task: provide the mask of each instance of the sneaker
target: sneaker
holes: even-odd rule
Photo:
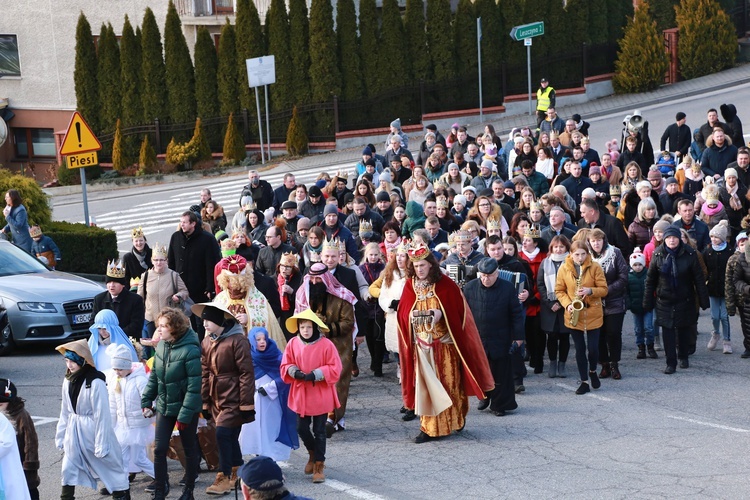
[[[733,352],[731,345],[731,343],[729,340],[725,340],[724,342],[723,340],[723,353],[726,354],[732,354]]]
[[[599,378],[595,370],[589,372],[589,377],[591,380],[591,387],[595,389],[599,389],[601,385],[600,379]]]
[[[707,345],[707,350],[711,351],[715,350],[716,347],[720,338],[718,333],[712,333],[709,341]]]
[[[582,395],[587,393],[590,392],[589,385],[587,382],[582,382],[575,392],[578,395]]]

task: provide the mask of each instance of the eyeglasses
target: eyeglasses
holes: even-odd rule
[[[491,206],[491,205],[487,203],[483,203],[478,205],[480,206],[478,207],[486,208]]]
[[[165,262],[166,260],[167,259],[162,259],[152,258],[152,262]]]

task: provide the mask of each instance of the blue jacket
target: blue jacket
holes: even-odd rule
[[[7,223],[3,230],[3,232],[12,234],[13,243],[27,252],[31,253],[32,239],[29,233],[29,229],[28,218],[26,208],[22,204],[12,208],[6,219]]]
[[[58,247],[55,243],[50,237],[46,235],[42,235],[38,242],[32,240],[31,253],[34,255],[39,255],[50,251],[54,253],[55,259],[57,261],[62,261],[61,253]],[[48,264],[54,268],[55,263],[51,262]]]
[[[712,176],[716,174],[723,176],[728,164],[736,160],[738,148],[727,142],[719,149],[716,145],[711,145],[704,150],[701,160],[701,166],[704,173],[708,176]]]
[[[705,248],[711,244],[710,239],[708,226],[702,221],[695,216],[689,230],[685,228],[684,224],[681,217],[674,221],[672,225],[680,229],[686,229],[688,233],[690,237],[696,241],[698,251],[701,252]]]

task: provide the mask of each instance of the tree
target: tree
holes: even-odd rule
[[[656,20],[657,31],[660,33],[667,29],[673,28],[677,26],[676,22],[675,11],[676,7],[680,4],[680,0],[650,0],[649,3],[650,7],[649,12],[653,20]]]
[[[607,30],[609,35],[608,40],[611,43],[618,42],[623,35],[623,29],[627,22],[627,20],[633,16],[633,6],[631,2],[623,2],[620,0],[607,0],[608,27]]]
[[[310,63],[309,46],[309,23],[307,7],[305,0],[289,0],[290,47],[290,51],[292,59],[292,66],[295,72],[293,80],[293,94],[295,104],[306,103],[310,102],[311,96],[311,84],[309,75]]]
[[[169,119],[169,110],[163,51],[159,29],[153,11],[147,7],[143,18],[141,35],[142,45],[142,77],[143,85],[142,98],[144,113],[144,121],[149,122],[157,118],[165,121]]]
[[[454,48],[452,42],[451,37],[445,36],[446,30],[451,26],[451,12],[449,0],[427,0],[426,33],[435,81],[444,81],[453,79],[456,76]]]
[[[336,49],[336,38],[333,27],[332,6],[330,0],[312,0],[310,15],[310,38],[309,45],[311,64],[310,70],[312,95],[312,101],[317,103],[330,101],[333,95],[339,95],[341,78],[338,68]]]
[[[221,30],[218,53],[217,78],[218,96],[220,108],[220,114],[225,115],[239,111],[238,83],[237,58],[234,27],[227,20]]]
[[[128,167],[131,163],[126,157],[121,129],[121,120],[117,118],[112,150],[112,159],[113,169],[119,172]]]
[[[651,19],[648,3],[643,1],[635,12],[634,18],[628,21],[624,35],[619,44],[620,48],[615,66],[615,75],[613,79],[613,85],[616,92],[621,93],[641,92],[657,88],[664,81],[664,75],[668,68],[668,62],[661,37],[656,28],[656,22]]]
[[[683,77],[689,79],[717,72],[730,67],[734,64],[737,51],[737,41],[734,27],[728,15],[723,11],[715,0],[681,0],[676,16],[680,35],[678,43],[678,50],[680,62],[680,70]]]
[[[384,89],[398,87],[411,80],[411,55],[404,45],[405,37],[404,27],[397,0],[383,0],[381,33],[380,38],[380,58],[381,78],[384,78]],[[398,69],[394,72],[389,71],[385,68],[392,68],[394,64],[394,54],[398,54]]]
[[[78,110],[93,130],[100,130],[98,117],[100,106],[97,73],[97,54],[90,25],[85,15],[81,12],[79,16],[76,31],[74,82]]]
[[[407,41],[405,51],[411,54],[413,75],[415,80],[422,80],[429,81],[432,76],[431,60],[428,49],[425,28],[425,9],[424,0],[407,0],[404,19],[405,33]]]
[[[570,50],[579,50],[583,43],[591,44],[589,8],[588,7],[590,2],[587,0],[568,0],[565,7],[566,15],[566,22],[568,33],[568,41]],[[597,4],[595,8],[600,6]]]
[[[373,68],[377,71],[380,50],[379,43],[380,38],[379,33],[379,14],[377,9],[375,0],[360,0],[359,22],[360,44],[362,57],[361,62],[363,73],[370,76],[364,79],[364,83],[367,96],[372,97],[378,94],[382,91],[381,81],[369,70]]]
[[[237,68],[238,74],[236,78],[240,89],[239,95],[241,108],[248,109],[254,116],[256,107],[253,90],[249,88],[245,60],[263,56],[266,52],[260,18],[254,0],[237,0],[236,21],[236,40]],[[278,62],[276,66],[278,72],[279,67]]]
[[[294,156],[298,156],[306,153],[308,149],[308,138],[304,130],[303,124],[298,115],[297,109],[296,105],[293,109],[293,113],[288,127],[286,139],[286,146],[290,155]]]
[[[169,102],[169,115],[175,123],[183,123],[192,121],[196,116],[195,89],[195,82],[194,71],[188,47],[182,31],[181,22],[173,1],[170,0],[167,13],[164,32],[165,65],[166,73],[166,85]]]
[[[294,103],[293,86],[293,79],[296,75],[293,67],[289,44],[289,21],[284,0],[271,0],[267,18],[266,27],[268,31],[268,41],[269,53],[275,56],[276,83],[270,86],[271,109],[275,112],[291,108]]]
[[[100,109],[99,118],[100,132],[110,132],[114,129],[116,122],[120,115],[122,98],[121,89],[121,73],[119,47],[112,26],[102,25],[98,49],[98,67],[97,72],[98,78]]]
[[[495,0],[477,0],[474,6],[475,17],[482,17],[482,43],[481,41],[483,68],[490,70],[499,69],[504,58],[503,54],[510,41],[508,34],[512,26],[508,25],[504,25],[501,8]],[[476,42],[474,38],[474,46]]]
[[[508,37],[506,44],[506,49],[503,58],[507,63],[509,78],[512,82],[514,76],[523,80],[525,90],[526,76],[526,70],[517,71],[526,67],[526,51],[522,42],[516,41]],[[505,28],[503,32],[509,34],[511,29],[515,26],[525,24],[524,13],[524,0],[502,0],[500,4],[500,10]],[[484,12],[479,10],[478,14],[483,16],[484,21]],[[513,83],[509,83],[510,88],[516,88]],[[483,1],[493,3],[493,0],[485,0]],[[571,47],[568,41],[566,48]],[[488,6],[484,8],[490,10]],[[568,26],[565,30],[569,30]]]
[[[470,0],[459,0],[455,15],[453,26],[453,45],[456,50],[456,57],[455,66],[459,74],[472,77],[478,73],[477,34],[477,26],[475,8],[475,4]],[[483,51],[482,55],[484,60],[487,56]]]
[[[340,65],[341,79],[341,99],[345,101],[360,99],[364,95],[363,80],[363,74],[360,61],[359,42],[357,34],[357,23],[354,0],[338,0],[337,9],[336,27],[338,60]]]
[[[223,146],[223,161],[228,164],[237,165],[246,158],[245,146],[244,142],[237,126],[234,120],[234,115],[230,114],[229,118]]]
[[[120,60],[121,68],[120,77],[122,84],[122,107],[121,114],[122,122],[125,127],[137,125],[143,123],[143,110],[141,96],[141,50],[129,19],[126,14],[120,44]]]
[[[141,145],[138,163],[139,167],[137,175],[143,175],[155,173],[158,167],[158,162],[156,153],[149,142],[148,135],[145,135]]]
[[[204,119],[220,116],[220,109],[217,88],[217,73],[218,61],[214,42],[207,28],[199,26],[194,50],[195,70],[195,96],[197,116]],[[206,131],[206,137],[213,151],[217,151],[221,145],[221,132],[217,127],[209,127]]]

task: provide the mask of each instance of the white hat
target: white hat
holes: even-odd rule
[[[581,194],[582,199],[595,199],[596,197],[596,191],[592,188],[589,187],[584,189]]]
[[[642,253],[632,253],[629,260],[630,262],[630,267],[632,268],[634,264],[639,263],[643,266],[645,267],[645,255]]]
[[[111,362],[111,367],[115,369],[129,370],[132,366],[132,354],[130,349],[125,344],[111,344],[106,348],[106,353],[110,356]]]

